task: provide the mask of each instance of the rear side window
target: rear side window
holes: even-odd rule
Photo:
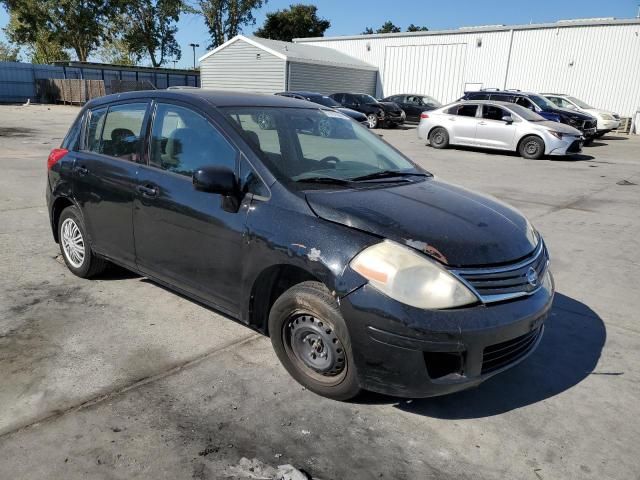
[[[99,153],[136,162],[138,160],[143,123],[147,107],[147,103],[132,103],[113,106],[109,109],[101,137],[101,144]]]
[[[478,107],[477,105],[471,105],[463,104],[452,107],[447,113],[460,116],[475,117],[477,113]]]
[[[187,176],[191,176],[196,169],[207,166],[225,166],[236,172],[236,163],[237,151],[226,139],[209,121],[199,114],[187,108],[175,105],[158,103],[156,110],[152,131],[150,159],[151,164],[168,171]]]
[[[100,144],[102,132],[107,111],[107,108],[102,108],[91,111],[86,134],[86,146],[87,150],[98,153],[100,153]]]
[[[86,114],[79,117],[74,124],[67,134],[65,138],[62,143],[61,147],[67,150],[72,151],[77,151],[79,148],[80,137],[82,129],[83,122]]]

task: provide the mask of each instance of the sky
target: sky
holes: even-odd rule
[[[388,20],[405,29],[410,23],[427,26],[431,31],[469,26],[502,24],[506,25],[551,22],[564,19],[603,17],[632,18],[638,15],[640,0],[538,0],[534,1],[516,0],[449,0],[442,2],[430,0],[317,0],[310,2],[303,0],[269,0],[264,6],[256,12],[256,26],[245,26],[242,33],[251,35],[264,21],[266,13],[285,8],[292,3],[313,3],[318,7],[318,14],[331,21],[331,26],[324,36],[350,35],[359,34],[368,26],[376,28]],[[204,54],[210,41],[207,29],[201,17],[194,15],[184,15],[179,22],[177,39],[182,49],[182,57],[176,66],[190,68],[193,63],[193,53],[189,43],[196,43],[200,45],[196,50],[196,59]],[[4,28],[8,21],[8,14],[0,7],[0,28]],[[4,40],[4,35],[0,31],[0,38]]]

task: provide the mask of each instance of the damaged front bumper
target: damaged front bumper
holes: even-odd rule
[[[534,295],[503,303],[447,310],[426,310],[414,308],[390,299],[367,284],[341,299],[340,307],[350,333],[355,365],[362,388],[380,393],[413,398],[436,396],[454,392],[478,385],[485,380],[517,364],[534,351],[543,336],[544,324],[553,300],[553,282],[549,288],[541,288]]]

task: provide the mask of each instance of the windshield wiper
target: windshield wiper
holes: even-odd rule
[[[324,176],[317,176],[313,177],[301,178],[294,181],[300,183],[309,183],[330,184],[343,185],[347,185],[351,183],[349,180],[332,177]]]
[[[420,172],[407,172],[391,170],[383,170],[369,174],[356,177],[349,179],[352,181],[363,181],[377,179],[398,177],[413,176],[428,176],[428,174]]]

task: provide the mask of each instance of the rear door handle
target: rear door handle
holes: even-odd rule
[[[154,186],[150,185],[146,185],[144,186],[140,185],[137,187],[137,191],[143,195],[147,197],[156,197],[158,194],[158,188]]]
[[[78,174],[81,176],[85,176],[89,174],[89,170],[84,166],[79,166],[77,169]]]

